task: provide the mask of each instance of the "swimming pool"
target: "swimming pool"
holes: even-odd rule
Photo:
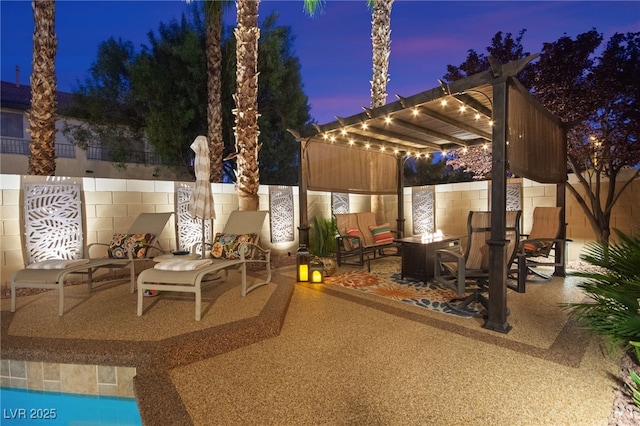
[[[56,393],[0,387],[0,403],[2,410],[0,421],[1,425],[22,425],[26,423],[30,425],[44,424],[49,425],[70,425],[89,424],[93,426],[127,426],[142,425],[138,408],[135,399],[104,396],[83,395],[63,393]]]

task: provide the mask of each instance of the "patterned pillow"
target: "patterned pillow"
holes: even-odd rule
[[[355,228],[346,228],[346,235],[352,237],[356,237],[358,238],[345,239],[345,247],[347,250],[358,249],[360,246],[360,242],[362,235],[359,229]]]
[[[213,245],[211,253],[213,258],[226,259],[239,259],[240,257],[239,246],[243,243],[254,243],[257,239],[257,234],[254,233],[250,234],[233,234],[217,233]],[[249,255],[251,250],[246,246],[243,248],[245,249],[244,253],[245,257]]]
[[[128,258],[128,252],[130,248],[135,259],[141,259],[145,257],[147,249],[147,245],[150,244],[155,235],[147,233],[148,234],[114,234],[108,248],[107,254],[109,258],[118,259],[124,259]]]
[[[527,254],[534,254],[538,252],[545,251],[550,245],[550,243],[545,241],[539,240],[526,240],[522,242],[522,244],[524,249]]]
[[[369,226],[374,239],[375,245],[393,243],[393,236],[390,230],[390,225],[387,223],[383,223],[385,224],[374,226]]]

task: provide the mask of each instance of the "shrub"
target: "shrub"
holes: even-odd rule
[[[321,257],[327,257],[336,253],[336,230],[335,219],[327,219],[317,216],[314,217],[310,228],[309,241],[309,249],[311,254]]]

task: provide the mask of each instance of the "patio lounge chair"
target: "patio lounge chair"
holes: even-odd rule
[[[435,258],[435,281],[454,290],[463,297],[451,299],[448,303],[450,308],[460,312],[465,312],[470,303],[477,302],[482,304],[487,310],[488,300],[483,294],[488,290],[487,286],[489,274],[489,246],[487,242],[491,236],[491,212],[470,211],[468,218],[468,235],[465,253],[445,249],[437,250]],[[506,238],[509,242],[505,248],[506,260],[508,266],[512,264],[517,253],[519,237],[521,211],[506,211]],[[470,291],[471,295],[463,296]]]
[[[269,283],[271,278],[270,250],[265,250],[259,246],[259,235],[261,231],[268,211],[232,211],[222,233],[216,235],[212,249],[212,255],[218,257],[212,258],[181,259],[179,255],[165,260],[159,260],[155,267],[145,270],[138,275],[137,316],[143,316],[144,291],[148,290],[182,292],[195,293],[195,320],[199,321],[201,317],[201,293],[203,285],[226,279],[230,268],[238,268],[241,273],[241,295],[244,296],[256,288]],[[264,264],[266,269],[266,276],[264,280],[258,282],[247,288],[246,267],[247,262]]]
[[[64,284],[68,275],[73,274],[87,274],[88,290],[92,291],[93,275],[95,270],[107,268],[129,268],[130,274],[130,293],[135,291],[135,279],[136,265],[142,262],[149,262],[153,254],[159,254],[164,252],[157,243],[157,238],[161,233],[173,213],[140,213],[126,234],[114,234],[112,241],[108,243],[93,243],[88,245],[86,251],[89,258],[68,260],[56,259],[51,259],[34,263],[14,273],[11,280],[11,311],[15,313],[16,303],[16,289],[22,288],[59,289],[59,316],[64,314]],[[101,258],[94,258],[90,257],[91,249],[100,246],[107,247],[107,257]]]

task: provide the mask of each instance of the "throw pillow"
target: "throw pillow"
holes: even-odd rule
[[[374,242],[376,245],[392,243],[393,241],[393,236],[390,230],[390,225],[387,223],[383,223],[385,224],[374,226],[369,226],[374,239]]]
[[[548,242],[540,240],[526,240],[522,242],[522,244],[524,249],[527,254],[534,254],[541,251],[545,251],[550,245]]]
[[[358,249],[360,246],[360,240],[362,237],[360,230],[356,228],[346,228],[346,235],[352,237],[356,238],[351,238],[345,239],[345,243],[347,250]]]
[[[217,233],[213,245],[211,253],[213,258],[226,259],[240,259],[240,254],[239,250],[242,243],[250,243],[254,244],[257,238],[257,234],[254,233],[250,234],[233,234]],[[245,245],[244,252],[245,257],[249,255],[251,251],[249,247]]]
[[[108,248],[107,254],[109,258],[118,259],[127,259],[130,248],[134,259],[141,259],[145,257],[147,249],[147,245],[150,244],[154,237],[154,234],[114,234]]]

